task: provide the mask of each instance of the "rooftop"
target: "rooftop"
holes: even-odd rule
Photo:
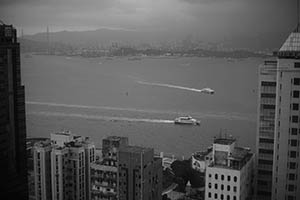
[[[151,151],[154,149],[150,148],[149,148],[137,146],[124,146],[126,147],[122,147],[118,150],[121,152],[126,152],[135,153],[139,153]]]
[[[214,144],[218,144],[229,145],[233,144],[236,140],[235,138],[231,137],[223,137],[225,138],[220,137],[219,138],[215,138],[214,140]]]
[[[204,160],[207,155],[212,152],[212,148],[209,148],[205,151],[199,151],[194,153],[193,156],[195,159],[200,160]]]
[[[279,58],[295,58],[299,59],[300,57],[300,32],[296,31],[295,31],[291,33],[282,46],[279,50],[278,54],[277,54]]]
[[[247,157],[250,152],[250,149],[249,148],[235,147],[229,158],[230,159],[238,160],[242,160],[246,157]]]

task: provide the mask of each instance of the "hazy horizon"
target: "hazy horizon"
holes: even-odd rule
[[[47,31],[45,27],[49,26],[51,32],[68,31],[77,31],[94,30],[102,28],[116,30],[139,31],[162,32],[172,33],[177,32],[183,35],[189,35],[206,40],[220,40],[230,37],[230,38],[243,36],[248,37],[263,34],[289,32],[295,28],[297,23],[297,1],[267,0],[263,1],[255,0],[164,0],[157,1],[145,0],[89,0],[85,1],[75,0],[0,0],[0,20],[7,24],[12,24],[17,28],[20,36],[22,28],[24,35],[29,35]]]

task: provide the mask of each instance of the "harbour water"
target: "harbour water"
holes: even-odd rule
[[[27,133],[28,137],[48,137],[51,132],[62,130],[69,130],[78,135],[90,136],[96,145],[100,145],[103,137],[110,135],[128,136],[131,144],[155,148],[156,153],[162,151],[167,154],[188,157],[195,151],[204,150],[210,145],[214,136],[218,136],[220,132],[237,137],[239,145],[248,146],[254,150],[256,129],[258,66],[263,60],[256,58],[230,60],[219,58],[144,58],[140,60],[130,60],[123,58],[109,59],[35,55],[29,58],[22,56],[21,62],[22,81],[25,85],[26,97]],[[186,126],[176,125],[172,122],[175,118],[184,115],[189,115],[201,121],[201,126]],[[214,95],[202,93],[200,90],[207,87],[215,91]]]

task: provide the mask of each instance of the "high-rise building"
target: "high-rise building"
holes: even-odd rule
[[[277,60],[267,60],[259,68],[258,107],[257,113],[258,113],[257,123],[256,152],[256,164],[255,189],[256,199],[270,200],[272,191],[272,181],[274,146],[275,115],[276,95],[276,90]]]
[[[206,167],[205,178],[205,200],[215,199],[238,200],[244,200],[252,198],[253,171],[254,167],[253,157],[253,153],[251,153],[249,148],[236,147],[236,140],[231,137],[220,137],[214,139],[212,154],[213,161]]]
[[[102,140],[102,160],[98,160],[91,164],[91,199],[94,200],[101,199],[118,200],[118,191],[119,187],[118,176],[119,176],[118,169],[118,148],[128,145],[128,138],[124,137],[110,136]]]
[[[34,145],[33,156],[34,177],[35,189],[35,199],[44,200],[50,200],[52,199],[51,182],[51,154],[52,148],[50,140],[46,140],[48,141],[41,141],[37,143]]]
[[[65,131],[51,134],[51,142],[49,141],[36,143],[34,147],[34,163],[35,185],[35,189],[36,199],[46,200],[50,199],[57,200],[71,199],[78,200],[86,200],[90,199],[90,164],[94,162],[95,154],[95,146],[88,140],[90,139],[80,136],[74,136],[69,132]]]
[[[162,193],[162,159],[154,156],[154,150],[150,148],[146,148],[128,145],[128,138],[111,136],[103,140],[102,150],[103,160],[93,163],[91,167],[91,199],[94,200],[104,199],[111,200],[160,200]]]
[[[127,146],[119,149],[118,159],[119,159],[118,165],[119,177],[119,200],[160,200],[162,197],[162,159],[159,157],[154,157],[154,150],[150,148],[139,147],[135,146]]]
[[[27,172],[26,147],[26,135],[25,112],[25,100],[24,87],[21,83],[20,62],[20,47],[17,41],[16,29],[11,25],[5,25],[0,22],[0,149],[0,158],[1,184],[0,197],[8,195],[12,199],[28,199]]]
[[[276,81],[277,85],[276,90],[276,104],[274,142],[273,170],[272,199],[275,200],[282,200],[280,199],[293,200],[300,199],[300,132],[300,113],[299,109],[300,99],[300,33],[298,29],[291,33],[280,49],[277,55],[277,77]]]

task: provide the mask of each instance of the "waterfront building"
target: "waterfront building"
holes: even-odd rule
[[[205,199],[208,200],[212,199],[231,200],[243,200],[251,198],[252,192],[253,164],[253,155],[248,148],[237,147],[235,138],[230,137],[220,137],[214,139],[213,145],[212,156],[213,159],[211,164],[207,166],[205,176]]]
[[[300,199],[300,140],[300,113],[299,109],[300,99],[300,37],[299,26],[295,31],[291,33],[277,54],[277,77],[276,81],[277,85],[276,90],[276,103],[274,149],[273,163],[272,196],[272,200],[282,200],[280,199],[293,200]]]
[[[1,175],[0,188],[1,186],[0,196],[8,196],[12,199],[28,199],[27,172],[26,147],[25,99],[24,87],[21,83],[20,60],[20,46],[17,40],[17,30],[11,25],[6,25],[0,22],[0,145],[1,149],[0,158],[0,167]]]
[[[128,138],[124,137],[110,136],[102,140],[102,159],[98,160],[91,164],[91,199],[94,200],[102,199],[117,200],[118,198],[118,189],[119,184],[118,179],[119,174],[117,165],[118,161],[117,155],[119,147],[128,146]]]
[[[95,159],[95,146],[90,142],[88,138],[80,136],[76,136],[67,131],[60,132],[51,134],[51,141],[41,142],[36,143],[34,147],[34,163],[35,185],[35,189],[36,199],[46,199],[61,200],[65,199],[84,200],[90,199],[90,165]]]
[[[256,154],[255,189],[256,199],[265,199],[263,200],[271,199],[272,187],[273,158],[274,152],[274,140],[275,118],[276,94],[276,90],[277,60],[266,60],[259,68],[258,98],[257,123],[256,148]]]

